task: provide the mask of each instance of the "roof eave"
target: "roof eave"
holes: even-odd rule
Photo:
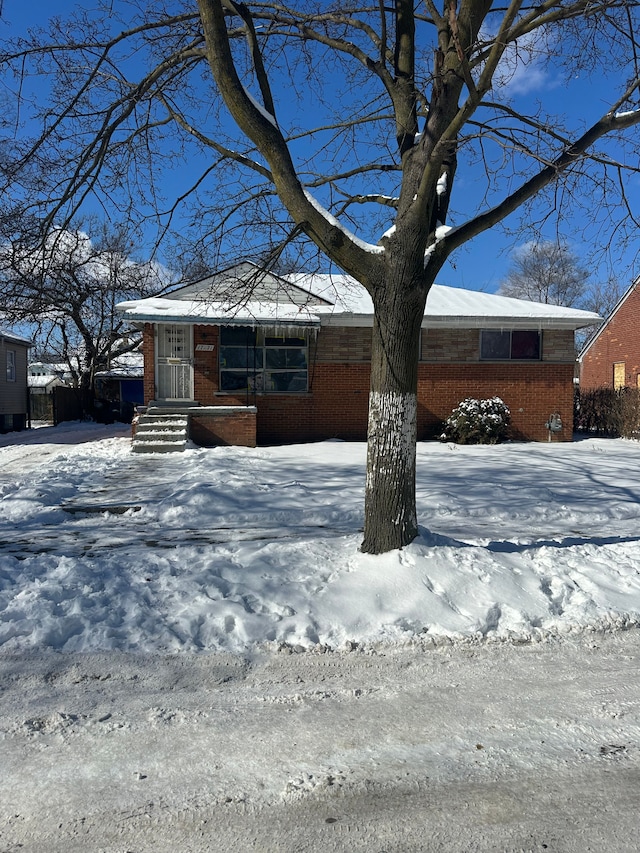
[[[593,325],[596,321],[579,320],[575,318],[527,317],[510,317],[492,316],[470,317],[431,317],[423,318],[422,328],[460,328],[495,329],[504,328],[521,330],[536,329],[551,329],[573,331]]]
[[[195,317],[191,315],[184,315],[174,314],[165,317],[149,313],[132,313],[125,311],[122,316],[133,324],[138,325],[146,323],[161,324],[207,325],[224,326],[236,325],[249,326],[263,326],[272,327],[276,326],[316,328],[320,326],[320,319],[316,317],[304,318],[222,317]]]
[[[423,319],[421,326],[424,329],[446,328],[451,329],[551,329],[573,331],[593,325],[598,321],[573,318],[483,316],[432,316],[427,315]],[[373,323],[373,314],[340,313],[322,314],[322,326],[365,327],[370,327]]]
[[[0,339],[3,339],[9,342],[9,343],[21,345],[30,348],[32,348],[34,345],[33,341],[21,337],[4,331],[0,331]]]

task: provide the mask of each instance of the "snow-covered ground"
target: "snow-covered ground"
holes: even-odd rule
[[[640,772],[640,524],[640,444],[616,439],[477,448],[425,442],[418,449],[419,539],[402,551],[378,557],[360,554],[365,445],[333,441],[296,447],[191,449],[177,455],[131,455],[127,427],[72,424],[0,438],[0,851],[323,850],[636,850],[636,794]]]
[[[131,651],[222,650],[241,652],[258,645],[344,648],[345,644],[432,643],[444,638],[531,639],[583,629],[638,624],[640,614],[640,443],[599,439],[565,444],[522,444],[467,447],[425,442],[418,449],[418,507],[422,536],[406,550],[376,557],[358,553],[362,525],[365,446],[359,443],[331,442],[289,447],[192,449],[177,455],[131,455],[127,429],[88,424],[42,429],[0,448],[0,642],[6,649],[51,648],[72,651],[117,649]]]

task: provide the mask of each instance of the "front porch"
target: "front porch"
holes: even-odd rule
[[[133,424],[133,435],[132,451],[137,452],[183,452],[189,440],[201,447],[210,447],[230,445],[256,447],[257,408],[253,406],[199,406],[196,401],[177,404],[171,401],[152,400],[148,406],[139,406]]]

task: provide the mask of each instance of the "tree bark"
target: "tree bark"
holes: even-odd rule
[[[364,534],[361,550],[367,553],[379,554],[408,545],[418,534],[415,492],[417,419],[417,372],[420,330],[426,298],[424,283],[408,288],[402,279],[407,275],[407,270],[398,269],[391,277],[378,300],[374,300],[374,315],[369,406],[367,470],[365,493],[365,517]]]

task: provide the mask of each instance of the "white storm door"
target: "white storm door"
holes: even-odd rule
[[[193,400],[193,386],[192,329],[191,325],[163,324],[158,325],[156,369],[157,395],[159,399],[168,400]]]

